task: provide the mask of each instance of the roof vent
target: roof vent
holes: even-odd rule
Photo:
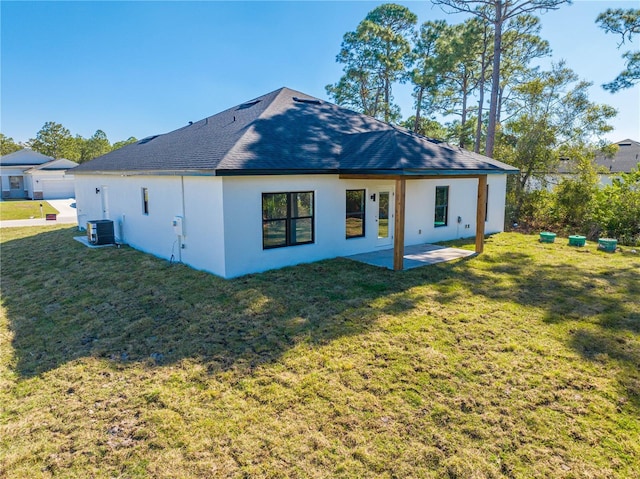
[[[249,108],[259,103],[262,100],[253,100],[240,105],[237,109],[240,110]]]
[[[154,135],[143,139],[138,142],[138,144],[144,144],[149,142],[161,135]]]
[[[293,97],[293,100],[296,102],[312,104],[322,104],[322,101],[317,99],[307,99],[303,98]]]
[[[619,146],[629,146],[633,145],[629,142],[624,142],[626,143],[618,143]]]

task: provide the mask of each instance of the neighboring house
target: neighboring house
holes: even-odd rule
[[[74,177],[68,170],[77,166],[77,163],[66,159],[55,159],[30,149],[23,149],[0,157],[0,171],[2,187],[2,198],[42,199],[54,199],[74,197]]]
[[[608,157],[602,154],[595,157],[594,162],[599,171],[599,175],[600,186],[611,185],[613,178],[619,177],[620,173],[628,173],[640,166],[640,142],[628,139],[613,143],[619,147],[615,155]],[[570,178],[574,175],[575,165],[573,161],[569,158],[561,158],[556,173],[551,173],[546,175],[543,181],[532,179],[530,182],[530,189],[534,190],[545,188],[550,191],[561,182],[563,178]]]
[[[152,136],[82,164],[74,170],[79,224],[84,225],[88,220],[113,219],[117,240],[134,248],[228,278],[296,264],[394,247],[394,267],[401,270],[404,246],[475,236],[477,252],[482,251],[484,234],[503,231],[506,175],[518,171],[511,166],[474,153],[433,140],[287,88],[283,88],[166,134]]]
[[[628,139],[615,143],[619,149],[613,157],[599,156],[594,159],[597,166],[601,167],[605,172],[600,174],[600,181],[603,186],[611,184],[613,178],[617,177],[622,173],[628,173],[640,166],[640,142]]]

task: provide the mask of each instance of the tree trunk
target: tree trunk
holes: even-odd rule
[[[481,70],[479,83],[478,87],[479,89],[478,112],[474,150],[476,153],[480,153],[480,149],[482,132],[482,120],[483,112],[485,83],[487,64],[486,57],[487,59],[487,27],[485,27],[484,34],[483,50],[481,57]]]
[[[497,119],[498,97],[500,82],[500,71],[501,51],[503,14],[502,9],[502,0],[496,0],[495,5],[495,19],[494,24],[495,28],[493,60],[492,83],[490,105],[485,153],[488,157],[493,157],[497,124]]]
[[[417,99],[416,111],[415,115],[414,128],[414,133],[418,133],[420,119],[421,107],[422,98],[423,98],[424,87],[420,86],[418,90]]]
[[[459,143],[459,147],[464,148],[465,146],[465,127],[467,119],[467,111],[468,91],[467,93],[468,85],[468,79],[465,74],[462,86],[462,104],[461,121]]]
[[[498,102],[497,119],[497,124],[500,124],[501,118],[502,106],[503,102],[504,86],[501,86],[499,90]]]
[[[388,74],[385,74],[384,85],[384,100],[385,110],[384,114],[385,122],[389,124],[390,118],[390,84]]]

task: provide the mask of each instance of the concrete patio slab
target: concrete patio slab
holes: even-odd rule
[[[403,265],[404,269],[410,269],[466,257],[476,255],[473,251],[430,244],[406,246],[403,258]],[[386,249],[377,251],[347,256],[346,258],[375,266],[393,269],[393,249]]]

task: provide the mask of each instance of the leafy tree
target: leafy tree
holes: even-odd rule
[[[416,16],[405,7],[394,4],[384,4],[372,10],[358,26],[356,31],[345,34],[337,61],[345,64],[343,77],[337,84],[326,86],[327,92],[339,104],[352,107],[367,114],[382,118],[387,122],[396,121],[400,116],[398,106],[393,104],[392,85],[395,81],[402,80],[411,61],[411,51],[410,44],[406,37],[412,30],[417,20]]]
[[[402,126],[419,134],[426,137],[440,140],[444,140],[447,136],[447,130],[436,120],[420,117],[416,122],[416,116],[410,116],[408,119],[401,123]]]
[[[77,137],[80,143],[80,162],[88,161],[111,151],[111,146],[105,133],[101,130],[97,130],[92,137],[85,140],[81,137]]]
[[[4,134],[0,133],[0,155],[6,155],[13,152],[17,151],[23,148],[22,146],[14,142],[13,138],[5,136]]]
[[[573,162],[573,174],[564,177],[553,191],[553,203],[549,211],[553,220],[564,227],[579,231],[592,237],[594,232],[592,231],[593,201],[598,189],[599,180],[597,169],[594,162],[595,152],[582,146],[571,148],[560,148],[560,156],[571,158]]]
[[[537,73],[537,68],[532,69],[528,66],[533,59],[549,56],[552,53],[548,42],[539,36],[541,29],[540,18],[530,15],[522,15],[509,21],[503,36],[503,50],[501,64],[501,81],[499,90],[497,114],[497,122],[500,123],[503,110],[510,111],[509,105],[511,89],[533,79]],[[516,102],[515,107],[516,112],[518,107]]]
[[[457,129],[461,132],[455,143],[464,148],[473,136],[468,136],[469,128],[467,121],[468,117],[473,108],[469,104],[471,97],[478,90],[482,68],[480,63],[483,46],[484,29],[480,21],[472,18],[462,23],[451,27],[446,31],[447,41],[440,54],[445,57],[443,64],[447,70],[442,72],[443,84],[439,95],[443,98],[444,113],[447,115],[454,114],[460,117]]]
[[[614,178],[612,184],[600,189],[596,192],[593,219],[595,223],[600,229],[599,233],[603,236],[618,238],[621,243],[634,246],[640,246],[640,166],[629,173],[622,173],[619,178]]]
[[[615,33],[621,35],[621,42],[618,46],[619,49],[626,41],[632,42],[634,35],[640,34],[640,9],[608,9],[597,17],[596,22],[604,29],[606,33]],[[622,55],[626,62],[625,69],[611,82],[603,85],[603,88],[613,93],[623,89],[630,88],[640,81],[640,51],[627,51]]]
[[[453,11],[471,13],[493,27],[494,33],[494,39],[490,104],[485,152],[489,156],[493,156],[496,135],[497,121],[498,98],[501,74],[500,70],[501,62],[503,28],[509,20],[524,14],[535,11],[544,11],[556,9],[563,3],[570,3],[572,0],[431,0],[436,4]]]
[[[119,141],[114,143],[111,148],[111,151],[118,149],[129,144],[135,143],[139,140],[137,138],[132,136],[133,137],[130,137],[126,140]]]
[[[413,52],[414,60],[414,67],[409,76],[413,86],[413,95],[415,99],[415,115],[409,119],[415,132],[424,134],[425,129],[423,123],[427,125],[422,116],[434,114],[440,107],[436,101],[442,78],[442,72],[448,68],[443,65],[444,57],[440,44],[446,37],[445,33],[448,27],[445,21],[429,22],[423,24],[420,29]]]
[[[496,149],[496,157],[519,168],[521,172],[509,180],[513,195],[513,215],[518,218],[523,204],[525,193],[532,178],[542,179],[549,173],[555,171],[563,150],[574,151],[586,148],[591,137],[600,136],[612,130],[607,121],[616,115],[616,110],[609,106],[595,104],[589,101],[587,93],[591,83],[578,80],[577,75],[562,63],[553,66],[551,71],[538,74],[536,78],[514,88],[518,112],[506,121]]]
[[[64,158],[76,160],[80,157],[78,145],[71,135],[70,131],[61,124],[51,121],[45,123],[41,129],[37,133],[35,139],[30,139],[26,144],[34,150],[57,159]]]

